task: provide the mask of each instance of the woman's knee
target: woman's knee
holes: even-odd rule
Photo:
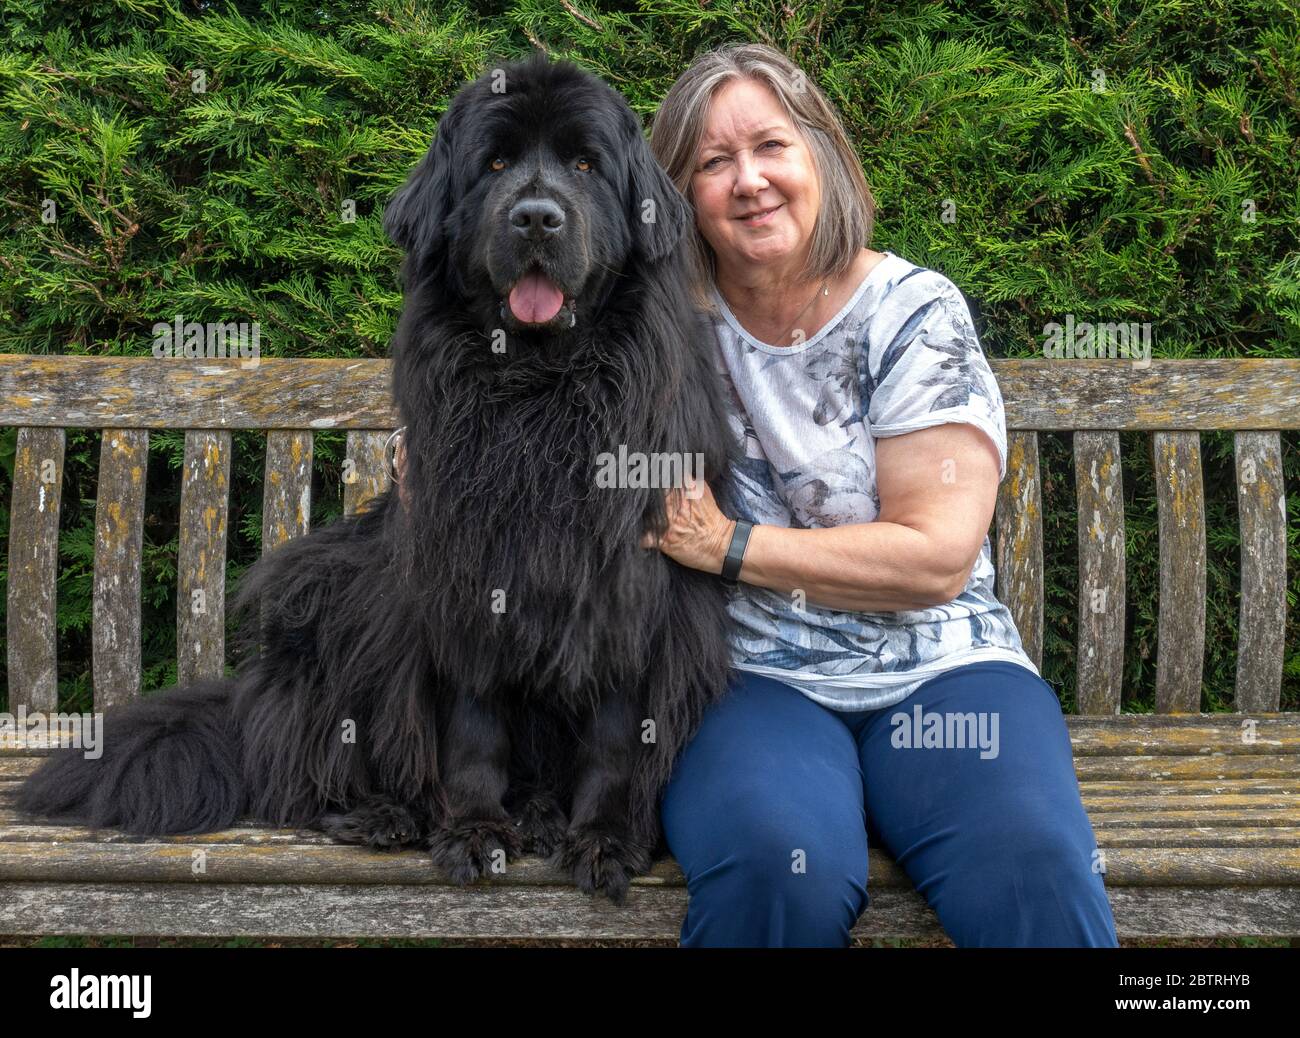
[[[732,803],[726,829],[706,854],[681,863],[687,877],[691,905],[685,931],[694,931],[694,941],[710,940],[709,932],[728,935],[721,940],[757,945],[844,946],[855,921],[868,904],[866,830],[854,825],[849,832],[782,810],[779,804],[766,811]]]
[[[958,944],[1032,945],[1114,946],[1114,924],[1104,885],[1104,865],[1085,815],[1059,811],[1049,815],[1033,812],[1005,818],[950,849],[966,867],[949,871],[942,889],[932,889],[946,929]]]

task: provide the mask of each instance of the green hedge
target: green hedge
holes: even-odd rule
[[[605,76],[646,117],[693,53],[726,42],[761,40],[782,47],[825,87],[847,122],[881,206],[874,244],[946,273],[968,294],[990,356],[1040,355],[1044,325],[1064,318],[1151,323],[1155,357],[1300,356],[1300,28],[1294,3],[1162,0],[1070,6],[1065,0],[972,3],[643,0],[635,4],[532,0],[515,3],[354,3],[5,0],[0,38],[0,351],[147,356],[156,320],[259,321],[266,356],[383,356],[400,306],[395,253],[379,226],[383,205],[424,149],[450,94],[488,62],[541,46]],[[68,710],[90,706],[91,563],[99,433],[69,431],[58,596],[61,704]],[[1204,707],[1218,709],[1234,687],[1239,544],[1230,435],[1204,435],[1210,603]],[[176,523],[183,435],[173,431],[152,436],[144,559],[146,688],[174,682]],[[1149,709],[1154,693],[1158,566],[1154,490],[1143,436],[1123,437],[1130,556],[1125,709]],[[1046,676],[1072,706],[1077,558],[1070,437],[1045,435]],[[228,576],[232,580],[260,553],[261,436],[235,435]],[[318,435],[314,524],[340,514],[341,434]],[[1291,612],[1283,706],[1300,707],[1300,626]],[[1296,436],[1284,436],[1284,465],[1293,500],[1300,489]],[[1300,560],[1292,521],[1289,596],[1295,606]],[[0,438],[0,465],[11,478],[14,429]],[[0,534],[8,536],[8,484],[0,488]]]

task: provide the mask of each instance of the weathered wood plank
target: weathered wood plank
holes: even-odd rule
[[[1300,827],[1269,824],[1261,827],[1205,827],[1201,826],[1180,828],[1098,828],[1094,834],[1099,848],[1116,847],[1132,848],[1155,847],[1295,847],[1300,846]],[[1160,825],[1157,818],[1152,825]]]
[[[1300,428],[1300,411],[1294,404],[1300,397],[1300,360],[1266,358],[1175,360],[1153,360],[1145,368],[1114,360],[1066,360],[1046,359],[993,359],[989,361],[1004,399],[1008,431],[1068,431],[1089,430],[1158,431],[1293,429]]]
[[[1155,812],[1193,810],[1235,811],[1248,818],[1253,811],[1268,811],[1291,810],[1295,816],[1295,824],[1300,825],[1300,795],[1277,793],[1267,796],[1231,792],[1148,795],[1128,793],[1109,795],[1093,792],[1086,786],[1081,786],[1081,797],[1088,814],[1111,812]]]
[[[543,936],[616,938],[630,931],[669,937],[680,931],[687,896],[683,888],[633,885],[623,906],[588,897],[574,888],[547,885],[483,886],[470,892],[434,884],[374,885],[199,883],[130,884],[112,883],[0,883],[0,933],[228,936],[325,936],[330,930],[341,936],[470,937]],[[921,911],[928,911],[918,893],[897,891],[921,902]]]
[[[1204,824],[1209,816],[1188,811],[1180,812],[1181,825],[1168,827],[1159,813],[1120,814],[1099,812],[1093,826],[1099,846],[1149,847],[1174,846],[1255,846],[1300,847],[1300,821],[1293,811],[1281,812],[1264,808],[1264,815],[1228,813],[1231,823],[1221,822],[1217,813],[1213,825]],[[338,846],[324,833],[305,830],[281,829],[264,824],[248,822],[214,833],[160,838],[139,836],[108,829],[95,829],[64,822],[34,822],[5,805],[0,808],[0,842],[22,842],[43,844],[154,843],[163,842],[191,848],[218,845],[261,847]],[[677,864],[670,859],[656,865],[653,875],[670,877]]]
[[[311,483],[314,440],[311,432],[271,430],[268,434],[265,461],[262,548],[264,554],[293,538],[307,533],[310,527],[311,509]]]
[[[1268,888],[1234,887],[1169,888],[1117,886],[1111,889],[1108,882],[1108,894],[1120,939],[1266,936],[1291,937],[1300,932],[1300,900],[1294,886]]]
[[[0,424],[98,428],[391,429],[399,424],[391,398],[391,360],[358,360],[261,358],[255,369],[243,368],[239,359],[177,359],[0,355]],[[989,359],[1003,397],[1008,431],[1292,430],[1300,428],[1300,361],[1274,358],[1154,360],[1145,368],[1113,360]]]
[[[17,431],[10,516],[7,603],[7,674],[10,713],[24,705],[28,710],[51,711],[57,709],[57,646],[56,601],[59,523],[66,434],[62,428],[23,427]]]
[[[369,507],[367,503],[390,487],[390,481],[384,466],[384,444],[392,430],[379,432],[363,431],[350,431],[347,436],[346,458],[343,475],[344,487],[344,511],[347,516]]]
[[[1206,778],[1294,776],[1300,769],[1300,711],[1245,716],[1234,713],[1183,715],[1125,714],[1109,717],[1071,715],[1064,718],[1080,775],[1142,778],[1149,772],[1156,777]],[[35,729],[20,734],[9,725],[0,723],[0,753],[13,757],[39,757],[55,740]],[[1117,760],[1090,761],[1089,758],[1121,758]],[[1234,763],[1232,756],[1241,756],[1244,762]]]
[[[217,843],[199,846],[165,842],[107,842],[103,843],[0,841],[0,881],[110,883],[250,883],[388,885],[396,884],[460,890],[422,851],[379,853],[342,845],[257,846]],[[1116,847],[1104,854],[1106,886],[1294,886],[1300,873],[1300,847]],[[572,887],[571,881],[538,858],[526,858],[506,865],[503,872],[477,884],[470,895],[488,885]],[[880,850],[869,850],[869,885],[879,888],[912,888],[912,883],[899,866]],[[633,887],[685,887],[685,879],[675,861],[659,861],[653,874],[632,879]]]
[[[1277,795],[1300,796],[1300,783],[1293,779],[1285,780],[1252,777],[1232,779],[1198,779],[1163,781],[1159,780],[1080,781],[1080,790],[1085,795],[1113,797],[1136,796],[1147,798],[1202,796],[1218,794],[1267,798]]]
[[[29,425],[96,428],[204,429],[390,429],[399,425],[391,397],[391,361],[386,359],[260,359],[255,368],[246,368],[240,359],[140,358],[0,355],[0,425]]]
[[[1118,432],[1076,432],[1073,438],[1076,476],[1079,554],[1079,586],[1077,666],[1078,713],[1085,715],[1115,715],[1120,709],[1125,638],[1126,590],[1125,526],[1120,444]]]
[[[999,486],[995,510],[996,544],[995,580],[997,598],[1008,608],[1020,636],[1024,652],[1041,670],[1043,617],[1042,501],[1037,434],[1028,433],[1008,433],[1007,475]]]
[[[156,884],[12,883],[0,883],[0,933],[23,934],[334,937],[604,939],[677,940],[685,912],[687,892],[681,887],[633,885],[623,907],[567,887],[486,885],[467,892],[429,885],[323,885],[180,883]],[[1288,936],[1300,932],[1300,903],[1293,886],[1147,887],[1118,885],[1108,890],[1119,937]],[[871,903],[852,930],[854,938],[942,936],[937,917],[915,890],[875,889],[869,880]]]
[[[1279,708],[1285,640],[1286,610],[1286,532],[1287,514],[1279,432],[1238,432],[1234,436],[1237,478],[1237,496],[1241,528],[1241,584],[1235,706],[1242,712],[1275,711]]]
[[[217,430],[188,430],[186,436],[180,516],[177,623],[178,633],[178,683],[187,684],[204,677],[219,677],[224,673],[225,637],[224,628],[226,540],[231,452],[231,433]]]
[[[1125,812],[1121,811],[1101,812],[1089,815],[1094,831],[1117,828],[1126,829],[1174,828],[1184,827],[1201,828],[1248,827],[1295,827],[1300,820],[1295,809],[1288,807],[1276,809],[1261,807],[1247,810],[1234,808],[1218,811],[1203,809],[1165,809],[1156,814],[1138,811]]]
[[[1300,713],[1246,716],[1236,714],[1152,715],[1121,715],[1113,718],[1072,716],[1065,718],[1076,758],[1100,755],[1119,756],[1151,754],[1166,755],[1250,755],[1300,752]]]
[[[1204,825],[1205,815],[1186,819],[1180,827],[1165,827],[1159,817],[1121,819],[1112,825],[1110,815],[1100,818],[1093,827],[1097,844],[1100,848],[1199,847],[1300,847],[1300,827],[1269,816],[1256,823]],[[278,829],[266,826],[243,826],[203,835],[170,838],[167,842],[192,851],[214,845],[230,848],[289,849],[306,846],[336,846],[322,833]],[[148,838],[70,825],[33,825],[20,820],[13,811],[0,810],[0,842],[70,846],[89,843],[139,844],[157,842]],[[510,882],[550,882],[538,858],[511,864]],[[664,860],[650,873],[668,881],[681,872],[673,859]],[[892,868],[872,857],[871,873],[873,884]],[[891,862],[885,852],[873,849],[870,853]],[[525,871],[531,861],[537,873]]]
[[[1200,710],[1205,634],[1206,590],[1206,549],[1203,487],[1198,432],[1154,432],[1150,440],[1157,493],[1160,563],[1156,708],[1158,713],[1195,713]]]
[[[1161,787],[1175,787],[1189,781],[1208,784],[1239,783],[1252,779],[1265,784],[1276,782],[1288,790],[1300,781],[1300,754],[1198,755],[1187,754],[1174,756],[1152,754],[1139,756],[1078,756],[1074,762],[1076,775],[1082,785],[1098,786],[1110,781],[1157,790]],[[6,787],[35,769],[48,750],[33,751],[15,746],[11,733],[0,733],[0,804],[4,803]]]
[[[96,501],[96,536],[94,569],[92,650],[94,703],[97,711],[138,697],[141,690],[141,565],[149,434],[147,430],[105,429],[102,437]]]
[[[1265,779],[1293,779],[1300,775],[1300,755],[1277,754],[1256,754],[1235,756],[1215,755],[1190,755],[1168,756],[1156,753],[1142,756],[1076,756],[1075,771],[1080,782],[1108,779],[1140,781],[1155,783],[1175,782],[1193,778],[1226,780],[1249,776]]]

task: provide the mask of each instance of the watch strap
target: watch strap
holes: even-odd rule
[[[745,520],[738,519],[722,566],[721,575],[724,579],[734,581],[738,579],[748,541],[753,527],[752,523]]]

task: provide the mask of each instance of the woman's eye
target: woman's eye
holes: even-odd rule
[[[764,147],[768,144],[775,144],[779,147],[784,146],[782,142],[777,140],[771,140],[764,142]]]
[[[703,164],[702,169],[707,170],[712,167],[713,164],[718,161],[720,157],[716,156],[710,159]]]
[[[585,157],[581,157],[576,160],[575,165],[578,170],[585,172],[590,171],[591,167],[590,161]]]
[[[506,160],[498,157],[493,159],[490,164],[490,168],[494,171],[500,171],[507,167]]]

